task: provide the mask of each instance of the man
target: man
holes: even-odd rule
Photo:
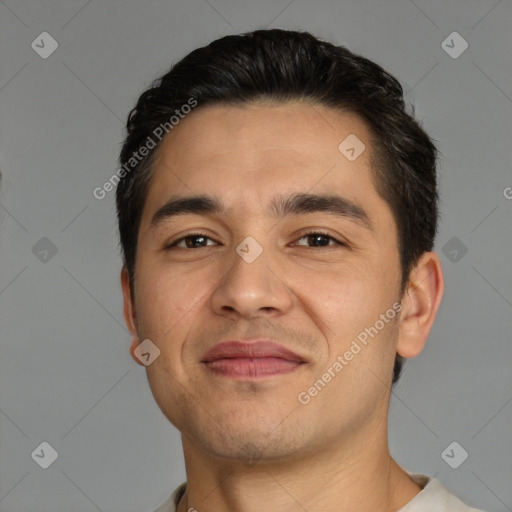
[[[392,384],[398,379],[403,359],[414,357],[422,351],[442,298],[444,283],[439,257],[432,250],[438,222],[435,146],[416,121],[405,112],[401,85],[375,63],[302,32],[263,30],[239,36],[227,36],[192,52],[142,94],[127,123],[128,133],[121,152],[117,205],[124,264],[121,274],[125,320],[133,336],[130,351],[136,363],[145,364],[150,388],[163,414],[181,433],[188,480],[156,512],[295,511],[472,511],[434,479],[406,472],[389,455],[387,435],[388,406]]]

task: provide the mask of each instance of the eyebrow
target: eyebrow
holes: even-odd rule
[[[274,217],[283,217],[289,214],[327,213],[352,221],[373,232],[373,226],[365,209],[351,200],[342,196],[334,194],[322,194],[294,193],[287,195],[279,195],[274,197],[269,206],[269,214]],[[196,195],[194,196],[172,197],[154,213],[150,223],[150,229],[155,229],[166,221],[178,216],[189,214],[206,215],[225,214],[226,208],[220,199],[214,196],[206,195]]]

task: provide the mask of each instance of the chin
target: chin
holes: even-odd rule
[[[251,424],[228,424],[225,419],[220,425],[210,420],[208,425],[187,424],[184,431],[192,444],[218,458],[226,460],[236,460],[247,465],[252,465],[259,461],[271,462],[281,462],[287,459],[297,458],[297,454],[306,452],[313,442],[306,438],[306,433],[300,430],[298,425],[282,423],[282,416],[274,422],[261,425]],[[246,421],[251,419],[246,417]]]

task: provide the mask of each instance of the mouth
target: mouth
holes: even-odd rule
[[[286,374],[294,371],[307,362],[297,354],[274,342],[267,340],[260,340],[253,342],[229,341],[218,344],[204,354],[200,362],[216,375],[233,378],[244,379],[254,379]]]

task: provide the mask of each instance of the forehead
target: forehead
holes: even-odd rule
[[[340,157],[345,158],[338,148],[341,141],[351,133],[369,145],[369,132],[363,121],[355,114],[303,102],[296,103],[264,103],[244,104],[239,106],[215,105],[198,108],[182,121],[163,141],[158,151],[161,160],[178,159],[179,163],[199,164],[205,161],[224,165],[244,163],[248,170],[256,168],[260,171],[263,167],[279,162],[279,167],[285,167],[289,163],[296,167],[311,167],[315,165],[343,163]],[[363,155],[359,164],[355,163],[347,168],[363,170],[368,162],[369,151]],[[280,156],[286,154],[286,161],[279,161]]]
[[[357,203],[363,203],[370,216],[381,217],[385,222],[392,220],[389,208],[376,192],[370,169],[371,146],[370,133],[364,122],[355,114],[317,105],[296,102],[282,104],[258,103],[239,106],[215,105],[197,108],[177,125],[162,141],[154,162],[154,170],[148,190],[142,224],[148,226],[150,216],[171,196],[188,196],[206,193],[223,198],[228,208],[241,213],[245,209],[264,206],[276,193],[337,193]],[[345,140],[364,144],[364,151],[354,160],[349,159],[338,147]],[[363,145],[355,148],[360,151]]]

